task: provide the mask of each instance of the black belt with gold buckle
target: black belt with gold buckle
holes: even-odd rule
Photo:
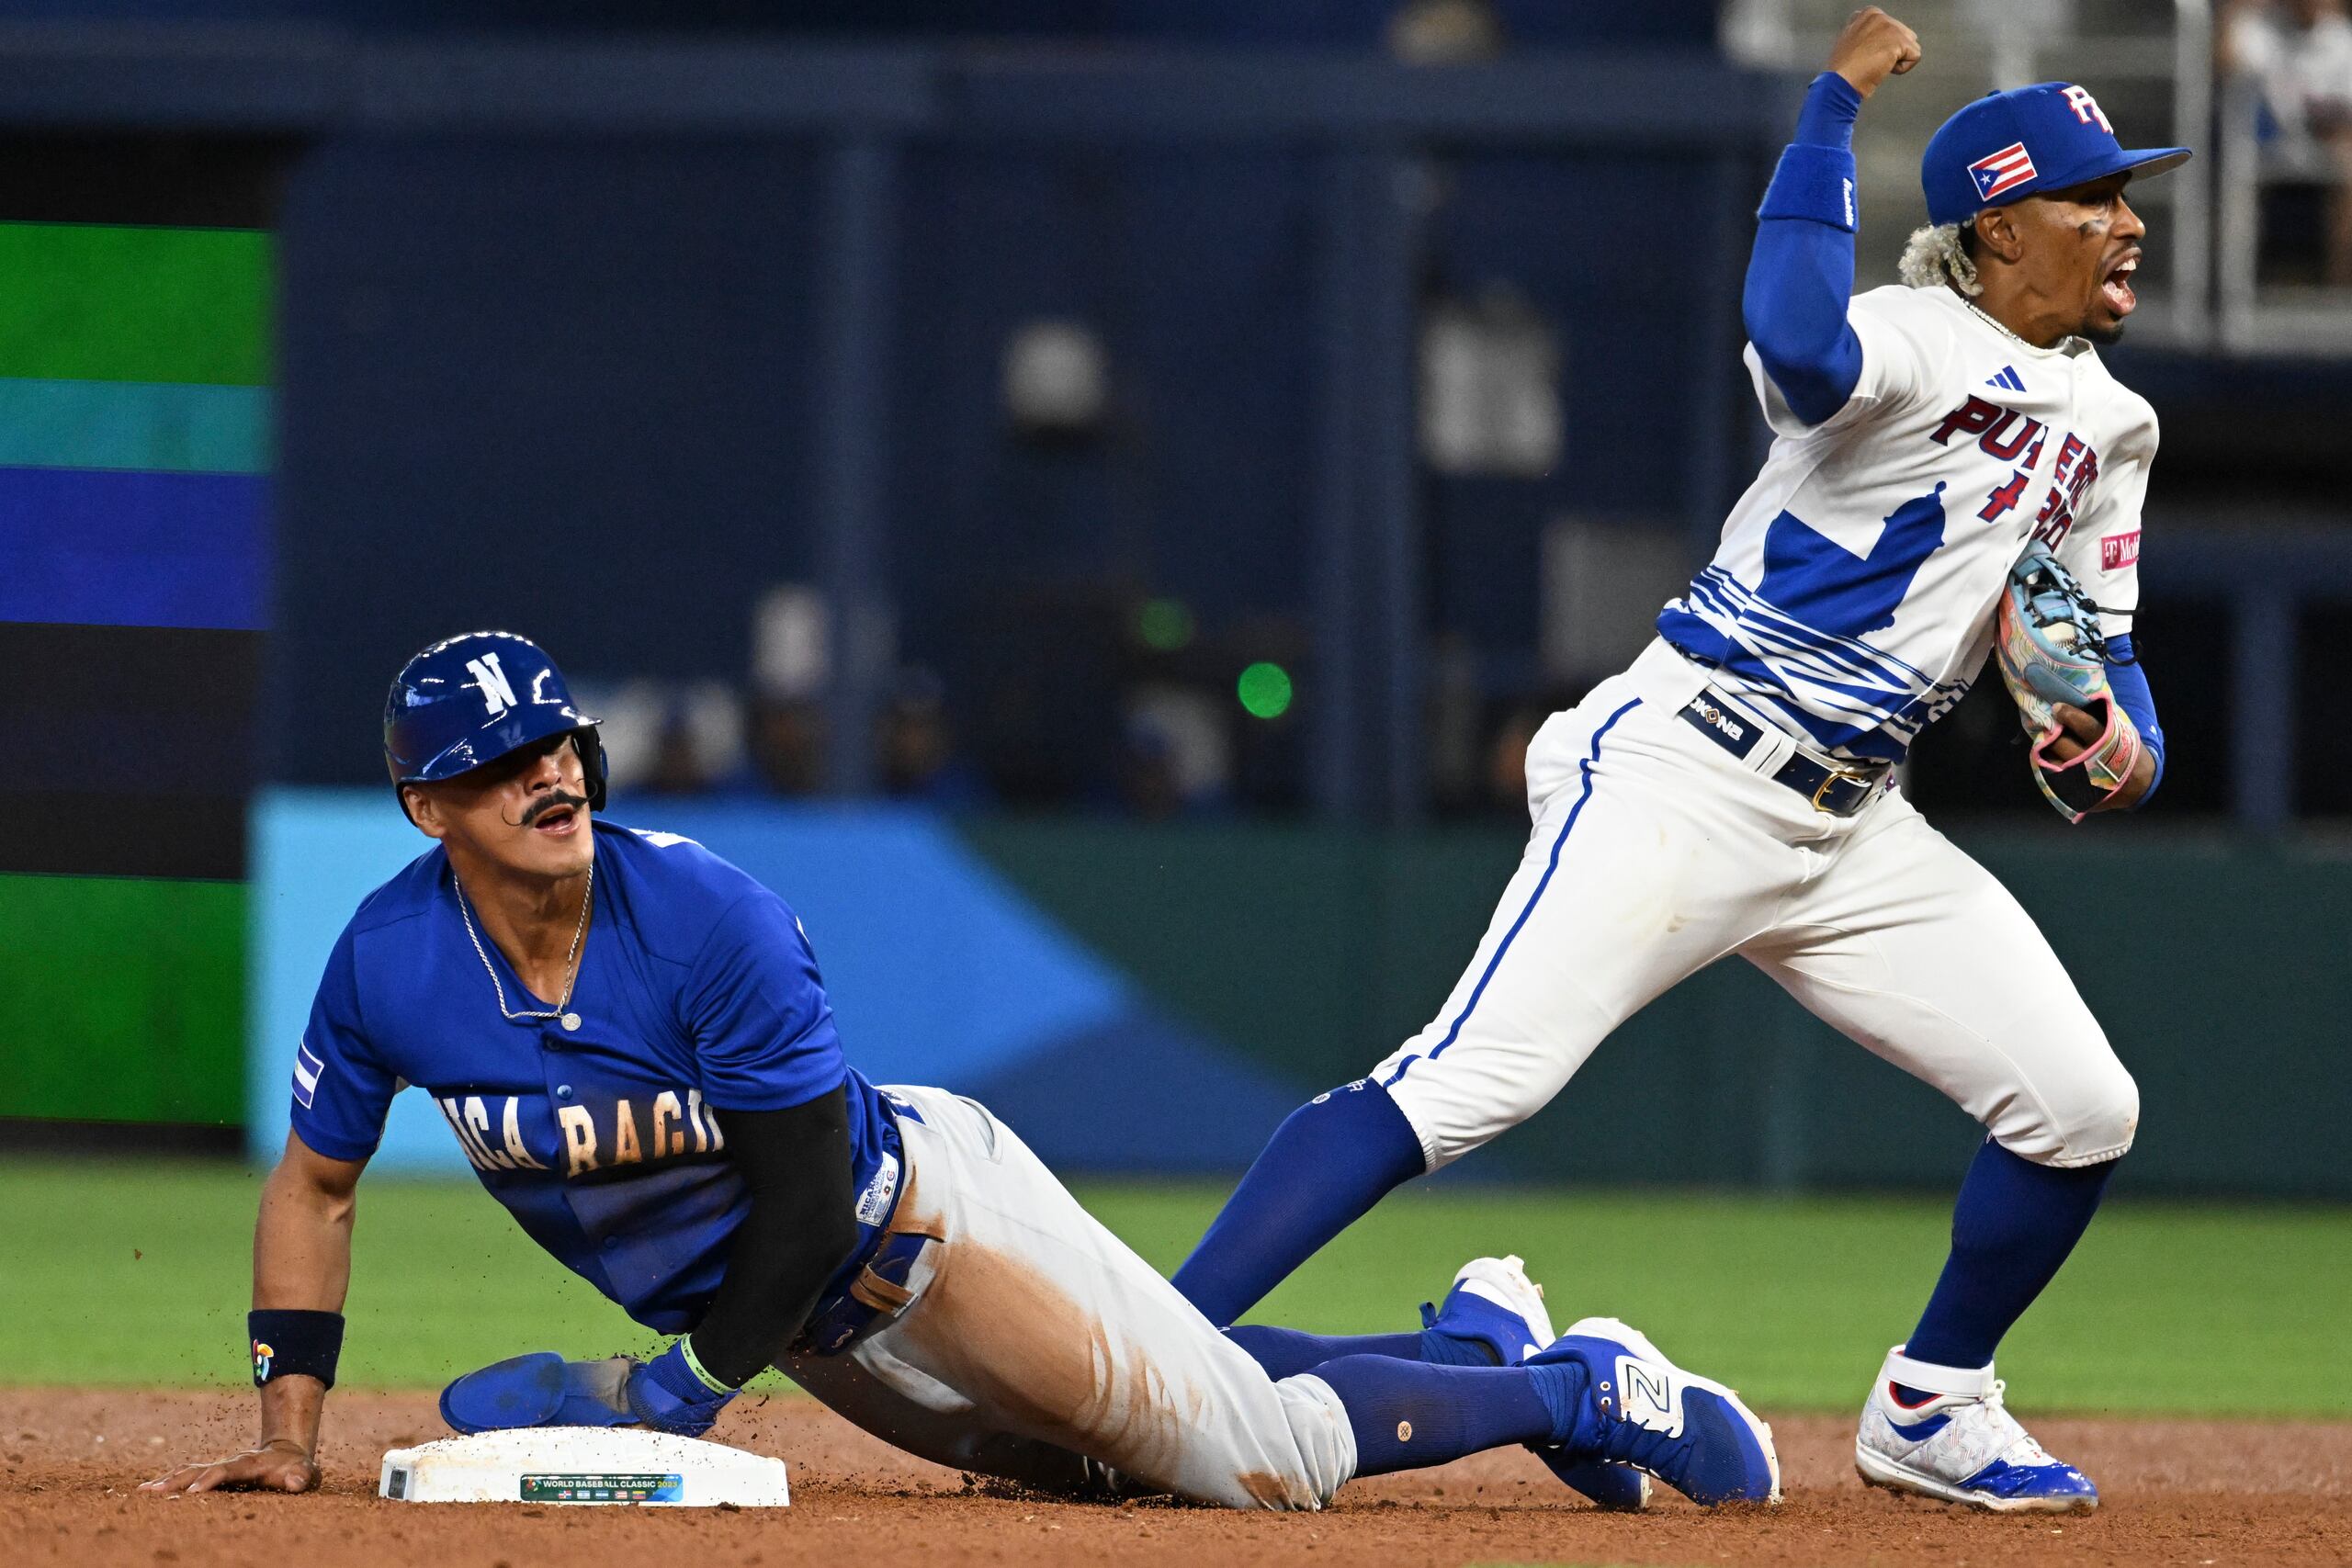
[[[1822,764],[1795,749],[1770,778],[1805,796],[1815,810],[1842,818],[1853,816],[1882,787],[1891,770],[1882,767],[1869,771]],[[1711,688],[1702,690],[1679,711],[1681,718],[1744,762],[1778,732],[1733,706]]]

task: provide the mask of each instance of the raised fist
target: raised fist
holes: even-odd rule
[[[1875,6],[1858,11],[1845,26],[1832,46],[1826,68],[1845,77],[1866,99],[1889,74],[1905,74],[1921,60],[1921,47],[1916,32]]]

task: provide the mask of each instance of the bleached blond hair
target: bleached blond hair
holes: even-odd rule
[[[1965,296],[1973,298],[1982,293],[1983,287],[1974,264],[1962,243],[1961,223],[1920,227],[1909,236],[1899,262],[1899,276],[1905,285],[1915,288],[1954,286]]]

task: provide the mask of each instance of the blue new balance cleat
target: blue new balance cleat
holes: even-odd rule
[[[2091,1513],[2099,1505],[2097,1488],[2079,1470],[2051,1456],[2004,1408],[2005,1385],[1991,1369],[1956,1369],[1911,1360],[1897,1348],[1890,1352],[1861,1417],[1856,1448],[1856,1466],[1866,1483],[1996,1512]]]
[[[1645,1337],[1617,1319],[1594,1317],[1573,1324],[1565,1336],[1524,1363],[1531,1368],[1573,1363],[1585,1372],[1579,1395],[1558,1410],[1555,1446],[1534,1450],[1558,1474],[1563,1462],[1602,1461],[1655,1475],[1703,1506],[1733,1502],[1779,1503],[1781,1496],[1779,1464],[1770,1428],[1726,1386],[1685,1371],[1664,1357]]]
[[[511,1358],[463,1375],[446,1387],[438,1404],[444,1421],[459,1433],[555,1426],[617,1427],[639,1424],[624,1393],[634,1361],[622,1356],[592,1361],[568,1362],[556,1353],[539,1352]]]
[[[1517,1366],[1549,1344],[1554,1337],[1541,1286],[1530,1280],[1518,1255],[1476,1258],[1461,1267],[1441,1307],[1423,1303],[1419,1312],[1426,1330],[1483,1350],[1471,1364]]]
[[[1475,1258],[1461,1268],[1442,1306],[1421,1305],[1424,1330],[1481,1351],[1480,1359],[1490,1365],[1519,1366],[1555,1339],[1541,1288],[1526,1273],[1521,1257]],[[1631,1467],[1551,1455],[1545,1459],[1558,1478],[1599,1506],[1612,1511],[1641,1511],[1650,1499],[1650,1479]]]

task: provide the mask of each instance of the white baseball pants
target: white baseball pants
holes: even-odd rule
[[[836,1357],[788,1357],[782,1369],[828,1406],[872,1434],[933,1461],[1060,1493],[1102,1486],[1106,1467],[1121,1489],[1160,1492],[1238,1508],[1319,1509],[1355,1471],[1356,1442],[1338,1395],[1311,1373],[1275,1382],[1148,1265],[1090,1215],[1017,1136],[977,1102],[933,1089],[892,1086],[886,1091],[913,1105],[921,1119],[901,1118],[905,1174],[892,1229],[932,1236],[907,1280],[908,1302],[895,1318]]]
[[[1731,953],[1753,962],[1819,1018],[1951,1098],[2012,1152],[2041,1164],[2075,1168],[2113,1159],[2130,1148],[2139,1111],[2136,1087],[2037,928],[2007,891],[1890,789],[1845,819],[1815,810],[1804,796],[1737,759],[1678,716],[1706,682],[1705,671],[1657,641],[1628,669],[1544,724],[1529,749],[1527,770],[1533,833],[1475,957],[1437,1016],[1374,1072],[1416,1129],[1432,1170],[1480,1145],[1546,1104],[1615,1026],[1682,978]],[[1769,772],[1787,756],[1778,743],[1752,761]]]

